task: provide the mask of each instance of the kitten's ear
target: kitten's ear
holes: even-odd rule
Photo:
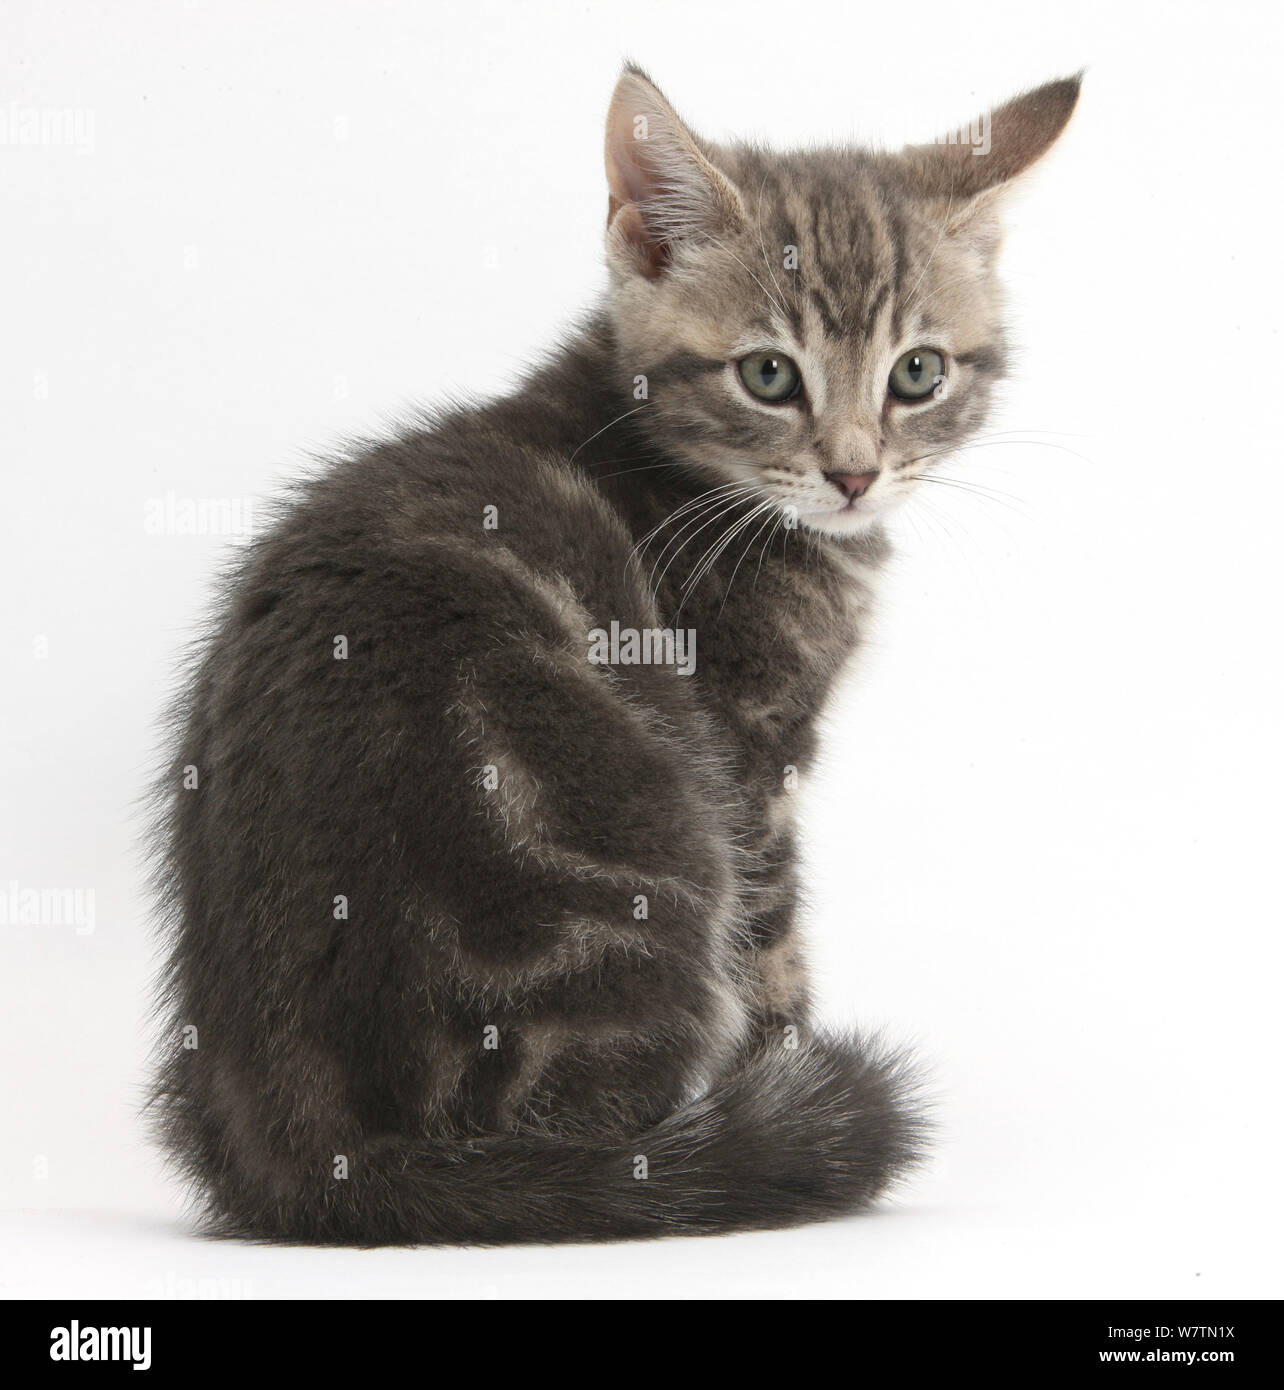
[[[984,241],[997,240],[997,222],[993,210],[1005,188],[1047,152],[1063,131],[1076,105],[1083,73],[1046,84],[1017,97],[991,113],[984,113],[970,124],[932,144],[907,148],[900,157],[918,193],[941,202],[954,209],[949,221],[954,231],[971,225]]]
[[[699,144],[643,70],[629,64],[619,79],[609,109],[606,128],[605,159],[609,193],[607,252],[620,264],[651,279],[662,275],[679,244],[718,236],[743,224],[744,209],[734,185],[710,163]]]

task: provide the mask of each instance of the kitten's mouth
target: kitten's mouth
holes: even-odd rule
[[[831,534],[850,534],[873,524],[880,508],[866,499],[852,498],[836,507],[822,511],[800,512],[799,520],[811,530]]]
[[[869,497],[870,488],[878,481],[879,474],[876,469],[858,474],[828,471],[823,475],[843,499],[825,510],[802,514],[801,519],[812,529],[833,534],[849,534],[870,525],[879,509],[878,503],[872,502]]]

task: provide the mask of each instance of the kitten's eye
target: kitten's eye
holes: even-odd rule
[[[895,397],[908,401],[921,400],[932,394],[938,379],[945,377],[945,364],[942,355],[932,348],[916,348],[902,355],[894,365],[889,377],[889,389]]]
[[[792,399],[799,393],[802,384],[800,371],[792,359],[782,354],[771,352],[752,353],[739,362],[739,372],[744,385],[754,396],[769,403],[782,403]]]

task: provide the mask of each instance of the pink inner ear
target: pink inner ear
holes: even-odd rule
[[[635,119],[644,116],[648,123],[658,125],[663,118],[657,110],[644,110],[638,93],[630,92],[631,100],[624,99],[618,91],[608,114],[606,137],[606,169],[611,196],[622,204],[643,202],[656,192],[656,179],[646,160],[646,142],[635,138]]]
[[[647,157],[651,153],[645,142],[635,139],[634,118],[645,113],[650,122],[657,123],[661,118],[657,112],[641,113],[635,104],[617,99],[609,113],[606,141],[606,166],[610,196],[608,215],[608,232],[628,246],[639,273],[648,278],[658,278],[668,261],[667,250],[647,224],[640,205],[657,194],[659,183]]]
[[[633,253],[639,272],[647,278],[654,279],[661,275],[669,259],[665,245],[655,238],[646,224],[638,204],[633,201],[618,207],[608,224],[612,234],[627,243]]]
[[[642,201],[655,191],[655,181],[643,165],[642,152],[638,147],[643,143],[633,138],[631,120],[622,112],[608,133],[607,148],[608,180],[612,196],[622,203],[634,203]]]

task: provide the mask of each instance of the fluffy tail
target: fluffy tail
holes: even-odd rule
[[[758,1051],[707,1095],[683,1107],[651,1129],[593,1142],[528,1134],[453,1141],[391,1141],[355,1158],[346,1180],[329,1173],[252,1211],[224,1209],[215,1219],[221,1234],[323,1244],[493,1244],[608,1240],[774,1228],[851,1212],[872,1202],[919,1159],[926,1124],[914,1100],[915,1082],[899,1057],[880,1053],[858,1040],[819,1037],[793,1050]]]

